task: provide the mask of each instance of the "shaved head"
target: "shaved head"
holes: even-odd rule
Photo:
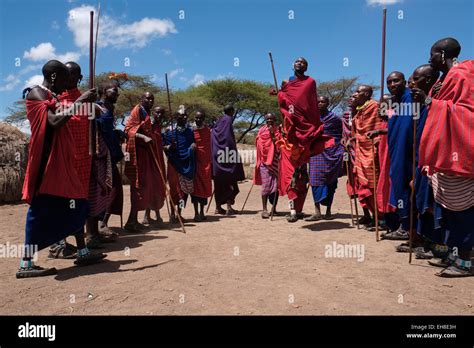
[[[415,69],[414,73],[417,72],[420,74],[437,79],[439,79],[438,78],[440,74],[439,72],[432,68],[430,64],[423,64]]]
[[[81,69],[79,65],[76,63],[71,61],[66,63],[65,64],[69,71],[70,76],[70,80],[68,85],[68,89],[72,89],[76,88],[82,79],[83,77],[81,73]]]
[[[66,65],[57,60],[50,60],[43,66],[42,71],[43,76],[45,81],[47,81],[49,87],[52,91],[56,93],[60,93],[64,92],[67,88],[70,82],[70,74],[68,69]]]
[[[360,85],[359,88],[363,91],[367,93],[368,93],[368,97],[371,98],[373,94],[373,88],[369,85]]]
[[[388,75],[388,79],[391,76],[397,77],[403,80],[405,80],[405,76],[402,72],[398,71],[394,71],[392,72]]]
[[[446,52],[445,53],[445,58],[451,58],[458,57],[461,51],[461,47],[459,43],[456,39],[449,37],[447,38],[441,39],[434,43],[432,47],[432,49],[433,49]]]
[[[416,68],[413,73],[413,79],[415,87],[423,90],[427,95],[431,88],[438,79],[440,74],[438,70],[434,69],[430,64],[425,64]]]
[[[398,71],[393,71],[388,75],[387,80],[387,87],[391,94],[392,95],[398,97],[396,98],[401,98],[401,97],[405,91],[406,87],[406,82],[405,77],[403,73]]]

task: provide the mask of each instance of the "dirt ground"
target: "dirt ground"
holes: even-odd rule
[[[351,227],[350,210],[343,183],[345,179],[341,177],[333,208],[336,219],[328,221],[287,223],[283,216],[278,216],[271,222],[260,217],[261,201],[259,187],[254,187],[243,214],[231,217],[215,216],[213,203],[207,222],[192,223],[193,211],[190,205],[185,209],[187,235],[166,223],[163,228],[137,235],[122,233],[117,243],[106,245],[107,260],[99,265],[78,268],[73,266],[72,260],[49,260],[46,251],[40,252],[38,264],[58,268],[58,275],[43,278],[18,280],[14,277],[20,260],[13,258],[0,258],[0,314],[31,315],[93,315],[97,314],[138,315],[203,315],[207,314],[276,315],[355,315],[359,314],[402,315],[474,314],[474,278],[445,279],[434,276],[438,270],[427,265],[425,260],[414,260],[412,265],[408,265],[408,255],[394,252],[394,247],[399,243],[392,241],[376,241],[373,233]],[[23,243],[27,204],[0,206],[0,243]],[[365,250],[363,262],[351,257],[335,258],[325,257],[325,247],[335,242],[342,244],[360,244]],[[250,181],[240,185],[241,190],[235,207],[240,210],[250,187]],[[312,196],[308,194],[305,209],[306,214],[313,211]],[[119,217],[113,216],[110,222],[110,226],[120,226]],[[129,189],[127,185],[125,213],[129,211]],[[285,210],[288,205],[286,197],[279,204],[280,210]],[[161,215],[168,221],[166,207]]]

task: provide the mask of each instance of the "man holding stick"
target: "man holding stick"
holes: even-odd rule
[[[324,148],[334,145],[334,139],[323,134],[324,127],[321,122],[317,102],[316,80],[304,74],[309,64],[304,57],[298,57],[293,64],[294,74],[288,82],[283,81],[281,90],[277,92],[274,88],[269,94],[278,95],[278,101],[283,118],[283,135],[278,144],[281,148],[282,156],[279,177],[281,195],[288,195],[290,202],[290,214],[288,218],[288,222],[296,222],[302,215],[302,210],[307,192],[306,182],[308,178],[306,167],[310,157],[323,152]]]
[[[254,174],[254,184],[263,186],[261,191],[263,211],[261,215],[263,219],[268,219],[270,216],[267,209],[267,203],[269,199],[272,206],[272,214],[274,215],[276,210],[276,206],[278,199],[278,179],[279,157],[279,149],[276,145],[277,141],[281,136],[278,128],[275,124],[276,118],[273,113],[267,113],[265,116],[266,124],[260,128],[256,138],[256,164]]]
[[[167,174],[167,178],[169,183],[171,199],[174,204],[171,205],[171,223],[177,223],[180,219],[182,222],[181,212],[184,208],[186,203],[188,194],[194,193],[194,179],[196,167],[195,154],[196,147],[193,130],[189,126],[187,122],[187,115],[184,109],[174,115],[176,122],[176,126],[170,126],[164,134],[163,139],[164,151],[168,159]]]
[[[413,118],[416,111],[415,105],[412,101],[411,92],[406,86],[404,74],[395,70],[387,76],[387,86],[392,96],[392,101],[391,105],[394,110],[394,114],[388,121],[388,147],[390,163],[390,178],[391,182],[390,205],[397,209],[400,220],[400,227],[395,231],[389,232],[380,236],[384,239],[397,240],[408,240],[410,227],[410,211],[411,207],[410,200],[410,182],[412,178],[412,172],[413,158],[412,154],[413,144]]]
[[[379,168],[378,159],[373,157],[372,148],[372,140],[366,137],[366,133],[372,130],[380,129],[382,127],[380,118],[378,115],[378,104],[375,100],[371,99],[373,92],[372,88],[368,85],[360,85],[353,95],[353,101],[352,105],[356,107],[356,113],[353,119],[353,124],[355,144],[355,171],[357,178],[357,195],[364,212],[364,216],[358,222],[370,227],[371,224],[375,226],[374,222],[369,213],[375,214],[374,194],[376,189],[374,179],[378,177],[379,173]],[[373,164],[375,161],[375,169]]]
[[[153,141],[153,135],[150,115],[154,100],[154,95],[150,92],[145,92],[142,96],[140,103],[131,112],[125,126],[125,131],[128,135],[127,148],[127,152],[129,156],[125,166],[125,173],[130,180],[131,200],[131,208],[129,217],[125,225],[125,229],[130,232],[142,232],[146,230],[145,226],[137,222],[138,211],[145,210],[150,207],[153,199],[153,184],[160,182],[160,174],[154,160],[154,155],[149,144]]]
[[[433,86],[430,98],[421,90],[416,90],[413,96],[416,101],[425,104],[428,108],[428,114],[421,138],[419,153],[419,167],[426,167],[426,172],[432,184],[435,201],[441,205],[443,221],[446,229],[446,243],[449,248],[449,254],[447,258],[431,262],[432,265],[447,267],[437,275],[444,277],[458,277],[473,276],[470,254],[474,244],[474,154],[472,150],[474,146],[474,93],[474,61],[470,59],[459,63],[458,59],[461,49],[459,42],[453,38],[445,38],[437,41],[432,47],[430,54],[430,63],[431,67],[442,72],[440,80]]]
[[[44,268],[35,265],[33,261],[34,253],[73,234],[76,236],[77,248],[76,265],[84,265],[98,262],[106,256],[102,254],[92,254],[86,246],[84,238],[84,225],[87,217],[88,209],[87,195],[77,173],[74,161],[76,149],[68,122],[74,114],[74,110],[81,103],[95,101],[97,92],[93,89],[78,97],[73,103],[60,107],[58,95],[64,92],[70,83],[69,70],[64,64],[56,60],[51,60],[44,65],[42,71],[44,78],[43,83],[28,90],[26,98],[26,110],[31,129],[31,136],[29,145],[28,164],[24,182],[22,199],[26,201],[30,206],[27,213],[25,231],[25,253],[22,258],[16,278],[25,278],[52,275],[57,273],[55,268]]]
[[[160,174],[158,176],[159,181],[153,184],[153,196],[150,207],[146,209],[142,224],[152,226],[156,226],[163,222],[160,214],[160,210],[164,205],[166,198],[166,182],[164,182]],[[156,106],[153,111],[152,129],[153,139],[151,143],[154,148],[154,152],[159,165],[162,173],[165,173],[165,166],[163,148],[162,126],[166,116],[165,115],[166,111],[162,106]],[[151,210],[155,209],[156,220],[151,218]]]

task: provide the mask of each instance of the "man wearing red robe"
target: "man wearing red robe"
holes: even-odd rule
[[[391,182],[389,174],[390,164],[387,135],[388,133],[388,119],[393,116],[394,112],[389,108],[392,95],[388,94],[383,94],[383,101],[379,108],[379,115],[381,119],[381,123],[379,129],[370,131],[365,135],[370,139],[374,139],[374,143],[376,147],[380,167],[380,171],[377,183],[377,206],[379,214],[383,217],[383,221],[380,222],[381,227],[393,231],[397,229],[399,225],[399,219],[395,209],[390,203]],[[369,230],[375,229],[375,225],[374,227]]]
[[[56,268],[47,269],[34,265],[33,260],[34,253],[72,234],[75,235],[78,249],[75,264],[80,265],[95,263],[104,258],[105,254],[92,254],[85,245],[84,232],[84,225],[88,211],[87,195],[77,172],[77,167],[74,163],[76,150],[72,134],[68,122],[81,103],[94,101],[96,97],[95,90],[88,91],[76,100],[73,105],[60,104],[58,95],[64,92],[72,84],[68,68],[62,63],[56,60],[51,60],[44,65],[42,71],[44,78],[42,85],[38,85],[28,90],[26,101],[26,110],[31,129],[31,135],[28,154],[28,164],[23,187],[23,198],[30,206],[27,214],[25,230],[25,254],[22,258],[16,277],[21,278],[35,277],[56,274]]]
[[[367,137],[366,133],[370,131],[382,128],[382,122],[379,116],[378,108],[378,104],[375,100],[371,99],[373,91],[371,87],[367,85],[360,85],[354,94],[353,104],[356,108],[356,113],[353,119],[353,126],[355,137],[355,171],[357,178],[357,195],[364,212],[364,216],[359,221],[360,224],[364,224],[369,226],[374,224],[369,212],[375,213],[374,202],[374,195],[375,191],[374,182],[374,168],[373,164],[375,159],[375,177],[378,178],[379,174],[379,163],[377,154],[372,151],[372,140]]]
[[[156,157],[159,165],[158,171],[159,173],[158,182],[154,183],[153,188],[153,196],[151,206],[146,209],[144,218],[142,222],[144,225],[156,226],[162,223],[163,221],[160,214],[160,210],[164,205],[166,197],[166,175],[163,148],[162,126],[166,116],[164,107],[158,106],[153,109],[153,117],[152,128],[154,151]],[[151,218],[151,209],[155,209],[156,220]]]
[[[471,269],[470,253],[474,245],[474,190],[474,126],[474,60],[457,61],[462,47],[455,38],[445,38],[437,41],[432,47],[430,54],[430,63],[431,67],[442,72],[442,76],[432,89],[431,96],[427,96],[425,92],[420,89],[413,91],[413,97],[416,101],[424,104],[428,109],[428,114],[421,138],[419,153],[419,167],[425,167],[433,189],[434,199],[441,207],[443,220],[446,233],[445,240],[449,248],[449,256],[445,259],[429,261],[433,265],[446,268],[436,275],[443,277],[462,277],[474,275]]]
[[[278,173],[280,150],[276,145],[277,140],[281,137],[279,130],[275,123],[276,119],[275,115],[272,113],[267,113],[265,116],[266,124],[261,127],[256,138],[256,164],[254,174],[254,185],[262,185],[262,193],[261,191],[263,211],[261,215],[264,220],[270,217],[267,208],[267,203],[269,199],[272,206],[273,215],[276,211],[276,206],[278,199]]]
[[[138,222],[138,212],[149,208],[153,200],[153,185],[161,180],[159,171],[155,163],[156,156],[154,152],[152,125],[150,116],[154,101],[154,95],[149,92],[145,92],[142,96],[140,104],[134,107],[126,123],[125,130],[128,136],[127,147],[127,153],[129,156],[125,166],[125,173],[130,180],[131,198],[131,208],[128,220],[124,228],[130,232],[140,232],[146,230],[145,226]]]
[[[195,117],[194,139],[196,144],[195,153],[196,167],[194,181],[194,189],[191,195],[191,199],[194,206],[195,214],[194,221],[199,222],[207,219],[204,213],[204,206],[208,204],[207,200],[212,194],[212,155],[211,132],[209,127],[204,123],[205,119],[205,115],[204,111],[197,111]]]
[[[287,194],[290,201],[290,214],[288,218],[288,222],[294,222],[302,217],[302,209],[307,192],[307,188],[304,182],[308,178],[306,166],[311,156],[321,153],[325,148],[334,145],[334,140],[330,137],[323,134],[324,127],[321,121],[318,108],[316,83],[314,79],[305,75],[308,65],[307,60],[301,57],[295,60],[293,67],[295,75],[291,77],[288,82],[284,81],[281,89],[278,93],[278,101],[283,118],[283,136],[280,140],[279,145],[282,149],[282,156],[279,175],[280,191],[283,195]],[[273,89],[270,94],[277,94]]]

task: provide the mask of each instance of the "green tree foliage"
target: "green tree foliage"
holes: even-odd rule
[[[183,90],[170,90],[171,110],[176,111],[180,105],[185,105],[192,121],[197,110],[202,110],[206,113],[208,122],[212,122],[218,118],[226,104],[232,104],[236,111],[234,122],[237,142],[253,143],[257,130],[264,122],[264,115],[268,112],[272,112],[277,116],[277,121],[282,122],[276,98],[268,93],[273,85],[250,80],[228,79],[212,80],[198,86],[191,86]],[[107,72],[96,76],[95,85],[98,86],[104,82],[112,80],[116,82],[120,89],[120,96],[117,102],[115,112],[119,121],[128,115],[132,108],[139,103],[141,96],[148,91],[153,93],[155,97],[155,106],[161,106],[168,110],[168,99],[165,87],[157,85],[149,76],[133,75],[117,75]],[[318,83],[318,94],[328,96],[330,103],[329,109],[341,113],[347,106],[347,100],[359,83],[359,77],[352,77]],[[3,121],[16,125],[21,124],[26,118],[25,105],[24,100],[18,100],[9,109],[10,115]],[[86,79],[80,86],[81,91],[87,90],[88,82]],[[378,87],[372,86],[375,91]]]

